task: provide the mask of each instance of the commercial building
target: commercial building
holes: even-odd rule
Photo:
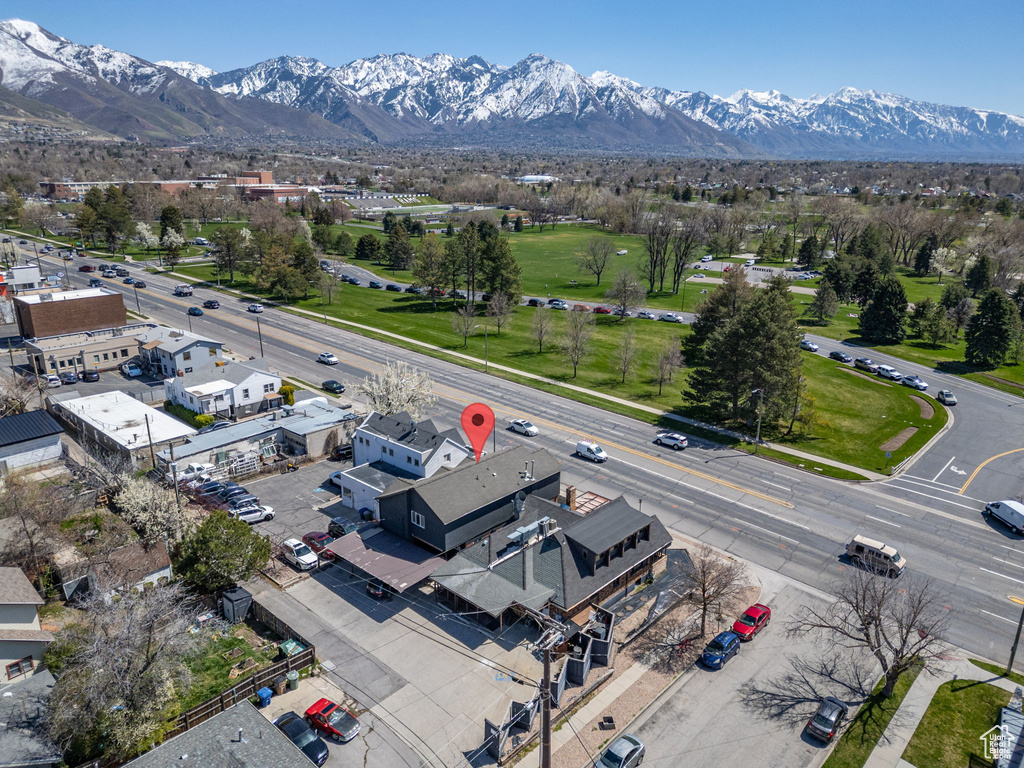
[[[57,460],[62,456],[61,436],[64,430],[46,411],[31,411],[0,418],[0,472],[5,474],[14,470],[31,468]]]
[[[225,174],[202,176],[192,179],[137,181],[118,180],[102,181],[52,181],[46,180],[38,182],[40,194],[55,200],[81,200],[92,188],[103,190],[111,186],[122,187],[149,186],[175,196],[188,189],[245,188],[256,185],[273,185],[273,174],[269,171],[253,171],[230,177]]]
[[[138,343],[136,338],[139,333],[157,328],[156,324],[145,323],[27,339],[25,345],[29,360],[29,368],[42,372],[58,373],[68,369],[77,371],[92,370],[103,371],[112,370],[138,355]]]
[[[265,359],[245,363],[228,360],[214,362],[205,362],[200,368],[185,370],[184,375],[168,379],[164,381],[166,398],[195,412],[233,419],[245,417],[280,407],[283,401],[279,392],[282,377],[270,371]]]
[[[3,279],[5,289],[4,294],[11,293],[15,295],[30,293],[42,290],[53,290],[53,286],[43,277],[39,266],[14,266],[4,274]]]
[[[42,661],[45,649],[54,639],[50,632],[42,630],[38,618],[38,607],[45,603],[23,571],[15,567],[1,567],[0,572],[0,663],[4,668],[4,682],[32,675]]]
[[[77,391],[51,395],[48,399],[49,408],[56,418],[77,434],[79,441],[90,442],[102,451],[144,469],[152,468],[157,453],[163,448],[183,443],[185,439],[196,434],[196,430],[176,419],[139,401],[125,393],[116,391],[81,397]]]
[[[15,314],[20,334],[26,338],[46,337],[91,330],[119,327],[126,324],[126,311],[121,293],[100,287],[68,291],[55,291],[14,297]]]
[[[137,334],[138,352],[141,365],[155,375],[166,377],[182,376],[215,362],[223,361],[223,343],[184,330],[158,326],[154,326]]]

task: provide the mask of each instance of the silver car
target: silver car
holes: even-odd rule
[[[658,434],[654,442],[658,445],[669,447],[675,450],[680,450],[685,449],[688,445],[688,440],[685,436],[678,433],[670,432],[664,432]]]
[[[274,519],[274,511],[273,507],[262,505],[251,505],[232,509],[227,513],[231,517],[235,517],[249,524],[257,523]]]
[[[610,745],[601,756],[595,768],[637,768],[643,761],[645,754],[645,746],[639,738],[631,734],[623,734]]]
[[[539,435],[539,429],[526,419],[514,419],[509,422],[509,428],[513,431],[520,434],[531,437]]]

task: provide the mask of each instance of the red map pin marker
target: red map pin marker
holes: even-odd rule
[[[476,460],[478,463],[487,440],[494,428],[495,422],[495,415],[490,407],[482,403],[473,403],[465,408],[461,416],[461,424],[475,452]]]

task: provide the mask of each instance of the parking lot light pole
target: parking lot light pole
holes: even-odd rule
[[[1008,595],[1008,599],[1013,602],[1022,606],[1021,614],[1010,654],[1009,660],[1005,670],[1004,675],[1009,676],[1013,666],[1017,649],[1024,624],[1024,598]]]
[[[754,450],[754,454],[757,455],[759,447],[763,412],[763,403],[764,387],[753,390],[751,394],[755,394],[759,395],[758,416]]]

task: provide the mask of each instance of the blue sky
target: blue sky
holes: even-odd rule
[[[680,0],[562,2],[527,0],[512,3],[426,2],[391,2],[236,0],[3,0],[1,17],[29,19],[64,37],[83,44],[98,43],[151,60],[192,60],[222,71],[281,55],[308,55],[335,66],[380,53],[476,55],[509,66],[533,51],[564,61],[585,75],[602,68],[645,84],[728,95],[741,88],[774,89],[795,97],[832,92],[845,85],[891,92],[921,100],[991,109],[1024,115],[1024,2],[1018,0],[951,1],[947,0],[809,0],[708,3]]]

